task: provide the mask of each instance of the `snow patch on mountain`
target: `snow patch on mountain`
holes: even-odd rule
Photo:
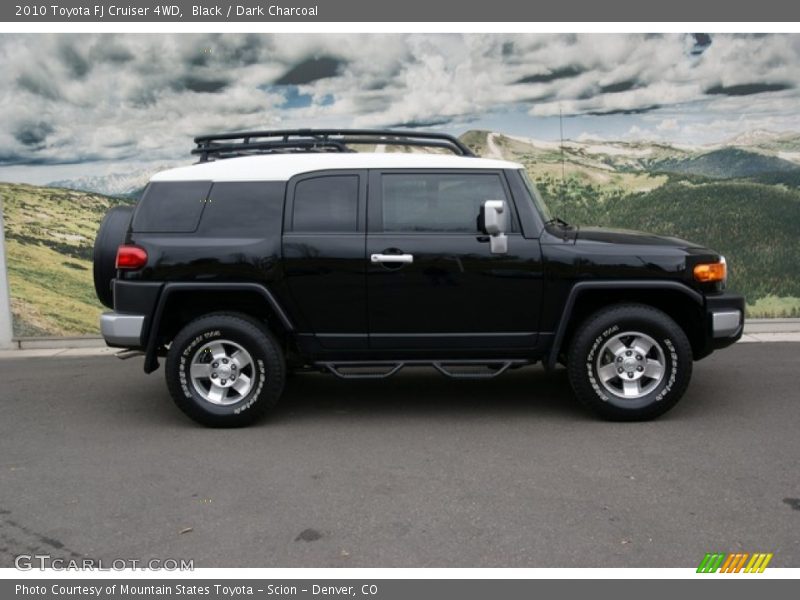
[[[120,172],[112,172],[105,174],[88,176],[49,182],[47,186],[99,193],[108,196],[128,196],[137,193],[146,186],[150,179],[155,173],[176,166],[172,164],[160,164],[162,165],[134,168]]]

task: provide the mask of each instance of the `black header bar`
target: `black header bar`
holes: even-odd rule
[[[758,30],[757,22],[800,22],[800,3],[783,0],[761,0],[757,3],[741,0],[672,0],[668,2],[645,2],[641,0],[559,0],[555,1],[485,0],[332,0],[239,0],[235,2],[206,0],[110,0],[18,0],[0,4],[0,15],[4,22],[249,22],[257,23],[304,22],[711,22],[742,23],[742,31]]]

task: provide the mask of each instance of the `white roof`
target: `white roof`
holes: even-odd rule
[[[521,169],[522,165],[507,161],[439,154],[406,153],[298,153],[249,156],[223,159],[166,170],[155,174],[150,181],[285,181],[298,174],[321,170],[344,169],[378,169],[382,168],[419,169]]]

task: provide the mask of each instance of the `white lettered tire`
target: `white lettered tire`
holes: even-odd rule
[[[660,416],[674,406],[685,393],[691,377],[693,360],[691,346],[682,328],[664,312],[653,307],[639,304],[623,304],[608,307],[597,312],[581,324],[572,339],[567,357],[568,376],[574,392],[580,402],[604,418],[612,420],[631,421],[649,420]]]
[[[260,418],[267,410],[276,404],[282,393],[286,375],[284,356],[279,344],[262,323],[245,315],[236,313],[212,313],[190,322],[177,334],[168,351],[165,372],[168,388],[175,403],[183,412],[198,423],[212,427],[238,427],[248,425]]]

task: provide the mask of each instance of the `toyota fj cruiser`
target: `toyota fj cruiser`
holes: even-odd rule
[[[551,215],[521,164],[478,158],[455,137],[436,133],[360,130],[287,130],[216,135],[195,138],[199,163],[155,174],[135,207],[112,208],[100,227],[94,250],[95,289],[101,301],[114,310],[101,316],[101,331],[108,345],[125,349],[121,355],[144,354],[144,372],[154,372],[165,355],[167,385],[176,404],[192,419],[209,426],[241,426],[252,422],[278,401],[289,372],[312,368],[344,378],[387,377],[410,365],[428,365],[451,377],[495,377],[507,370],[541,361],[548,369],[564,363],[576,398],[603,417],[618,420],[652,419],[674,406],[688,387],[693,362],[741,338],[744,319],[744,298],[725,293],[726,261],[720,254],[688,241],[636,232],[571,226]],[[434,152],[353,152],[359,146],[433,147]]]

